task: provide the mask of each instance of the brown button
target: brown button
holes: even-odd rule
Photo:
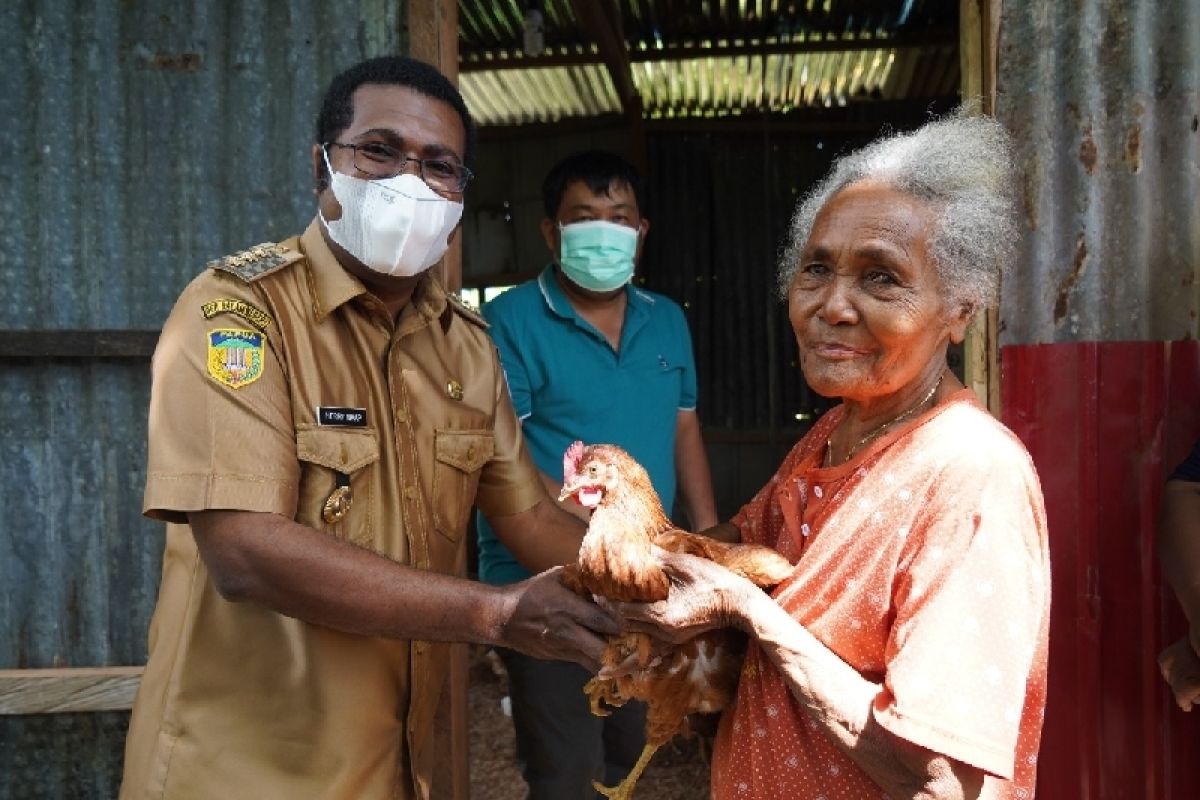
[[[449,380],[446,385],[446,392],[453,400],[463,400],[463,387],[457,380]]]
[[[466,455],[468,460],[473,460],[476,452],[475,445],[470,445],[467,449]]]
[[[398,423],[405,424],[408,422],[408,416],[406,412],[403,408],[395,408],[395,418]]]
[[[403,493],[406,498],[410,500],[414,500],[417,498],[418,494],[415,486],[410,485],[403,488]]]

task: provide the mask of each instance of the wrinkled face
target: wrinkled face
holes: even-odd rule
[[[821,395],[861,402],[879,400],[922,382],[933,371],[944,367],[947,344],[962,341],[971,308],[949,309],[943,297],[942,283],[927,250],[934,212],[922,201],[878,182],[861,181],[838,192],[818,213],[789,292],[789,317],[799,345],[801,367],[808,384]]]

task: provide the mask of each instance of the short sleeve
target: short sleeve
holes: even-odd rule
[[[1049,581],[1043,507],[1037,479],[1027,459],[1017,456],[976,469],[946,470],[936,482],[926,507],[908,535],[907,568],[902,564],[894,598],[896,617],[887,646],[884,688],[876,700],[874,712],[879,724],[899,737],[1006,779],[1011,778],[1027,689],[1047,611]]]
[[[499,352],[499,356],[512,406],[520,420],[532,414],[532,396],[528,371],[516,338],[511,318],[514,307],[512,303],[492,302],[483,306],[482,313],[491,326],[489,332]]]
[[[1193,482],[1200,482],[1200,440],[1197,440],[1190,453],[1181,464],[1179,464],[1169,478],[1171,480],[1179,480]]]
[[[547,496],[524,440],[520,423],[514,411],[501,370],[496,369],[494,432],[494,455],[482,469],[475,500],[476,506],[489,518],[514,514],[527,510]]]
[[[296,512],[299,472],[288,382],[271,333],[232,315],[206,318],[201,308],[210,301],[233,298],[261,308],[264,304],[251,286],[234,278],[205,272],[184,290],[164,326],[152,362],[152,381],[148,426],[148,464],[143,513],[153,518],[182,523],[187,512],[212,509],[227,509],[278,513],[291,517]]]
[[[698,402],[697,374],[695,365],[692,341],[690,331],[685,317],[679,308],[675,305],[675,312],[680,340],[680,346],[684,366],[681,383],[681,391],[679,403],[680,410],[692,410],[696,409]]]

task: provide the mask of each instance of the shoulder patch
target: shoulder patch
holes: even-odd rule
[[[217,382],[234,389],[253,383],[262,375],[264,364],[264,339],[262,333],[240,329],[212,329],[207,333],[207,367],[210,377]]]
[[[233,298],[220,298],[201,304],[201,312],[205,319],[211,319],[218,314],[230,313],[241,317],[259,329],[264,330],[272,324],[273,320],[268,314],[249,302]]]
[[[447,300],[450,307],[462,317],[485,330],[491,327],[484,317],[461,301],[456,295],[447,292]]]
[[[247,282],[251,282],[272,273],[285,266],[303,258],[303,254],[297,251],[279,244],[269,242],[260,244],[243,251],[209,262],[208,268],[228,272]]]

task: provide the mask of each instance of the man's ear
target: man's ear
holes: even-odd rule
[[[638,236],[634,258],[635,262],[640,262],[640,258],[643,251],[646,236],[650,227],[650,222],[647,218],[642,218],[639,224],[638,231]]]
[[[314,144],[312,148],[312,171],[314,182],[314,193],[318,194],[328,188],[329,182],[329,178],[323,157],[322,148],[320,144]]]
[[[949,337],[952,344],[961,344],[965,339],[966,331],[977,310],[977,306],[970,302],[961,302],[952,314],[949,324]]]
[[[559,257],[560,249],[559,231],[556,221],[544,216],[540,224],[541,232],[545,243],[556,263]]]

